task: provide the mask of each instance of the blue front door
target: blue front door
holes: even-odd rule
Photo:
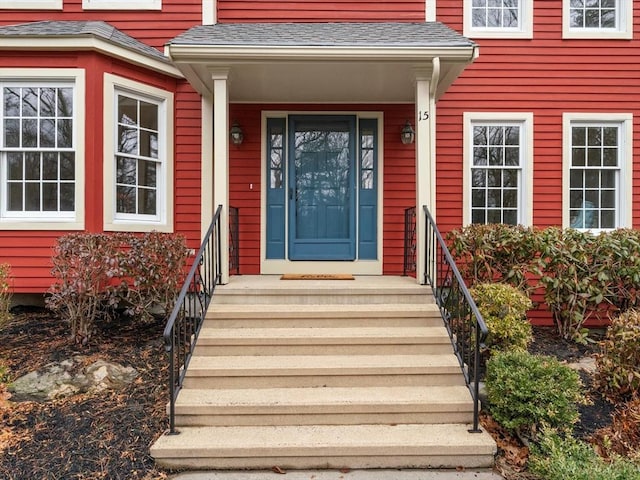
[[[290,260],[354,260],[356,255],[355,186],[354,176],[356,161],[355,116],[290,116],[289,121],[289,256]]]

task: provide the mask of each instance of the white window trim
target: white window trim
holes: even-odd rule
[[[8,0],[6,1],[0,1],[0,9],[23,10],[33,9],[44,10],[63,10],[63,0],[23,0],[15,1]]]
[[[41,216],[28,218],[24,217],[18,220],[14,217],[2,217],[0,212],[0,230],[83,230],[85,226],[85,116],[85,69],[58,69],[48,68],[28,69],[0,68],[0,80],[27,83],[31,81],[40,83],[48,81],[73,83],[74,87],[74,138],[76,162],[75,167],[75,211],[71,218],[52,218],[44,211]]]
[[[82,0],[82,6],[84,10],[162,10],[162,0]]]
[[[632,214],[633,158],[633,115],[629,113],[563,113],[563,166],[562,189],[562,228],[570,228],[570,173],[572,152],[571,151],[571,126],[576,123],[613,124],[620,125],[621,143],[619,147],[622,151],[620,159],[620,176],[617,212],[618,224],[615,228],[632,228]],[[588,229],[595,233],[611,229]]]
[[[104,140],[103,171],[104,193],[103,215],[104,221],[103,227],[105,231],[147,232],[154,231],[170,233],[174,230],[173,210],[174,200],[174,155],[173,151],[174,135],[174,93],[107,73],[104,76]],[[157,191],[159,200],[158,209],[158,220],[149,221],[142,215],[137,217],[118,218],[115,211],[115,190],[116,186],[115,177],[115,142],[117,134],[116,121],[116,92],[130,93],[134,96],[148,98],[161,103],[159,107],[159,131],[159,149],[162,166],[162,173],[158,177]]]
[[[522,151],[521,180],[519,200],[519,224],[526,226],[533,226],[533,135],[534,117],[532,112],[464,112],[463,166],[463,225],[469,225],[471,221],[471,171],[473,164],[473,123],[493,123],[497,124],[510,123],[518,123],[522,125],[522,136],[521,145]]]
[[[563,39],[633,39],[633,0],[618,0],[619,9],[618,14],[618,29],[576,28],[571,28],[570,23],[570,0],[563,0]]]
[[[516,29],[510,28],[492,28],[488,27],[484,28],[473,27],[472,22],[472,4],[471,0],[464,0],[464,5],[463,32],[464,36],[471,38],[514,38],[529,39],[533,38],[533,30],[534,0],[520,0],[521,4],[520,11],[521,15],[520,22],[520,28]]]

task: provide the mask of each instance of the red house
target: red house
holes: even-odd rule
[[[443,232],[471,222],[569,226],[597,231],[639,225],[640,164],[634,161],[640,109],[640,46],[632,31],[640,18],[640,7],[627,0],[535,2],[528,0],[339,1],[195,0],[0,0],[0,262],[11,263],[16,293],[43,293],[51,286],[50,259],[55,239],[66,232],[155,231],[184,233],[193,248],[198,245],[218,205],[222,205],[222,256],[227,256],[229,207],[240,209],[240,271],[245,275],[297,273],[349,273],[357,275],[394,276],[403,274],[405,208],[428,206]],[[417,215],[417,279],[424,279],[424,218]],[[223,261],[222,283],[229,282],[228,261]]]

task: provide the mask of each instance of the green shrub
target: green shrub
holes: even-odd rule
[[[532,302],[526,295],[511,285],[495,283],[491,284],[477,284],[470,292],[487,326],[489,332],[486,343],[491,352],[511,350],[526,350],[532,339],[532,327],[526,317],[526,312],[532,308]]]
[[[640,310],[629,310],[613,318],[607,330],[606,338],[601,342],[601,353],[596,358],[597,373],[596,378],[599,385],[607,395],[615,399],[624,399],[636,395],[640,395]]]
[[[629,460],[618,457],[614,458],[611,462],[607,462],[598,456],[591,446],[586,443],[571,437],[564,438],[552,431],[545,431],[541,437],[539,444],[533,446],[529,461],[529,471],[545,480],[640,480],[640,465],[636,464]]]
[[[10,272],[11,268],[9,264],[0,264],[0,326],[1,326],[8,321],[11,315],[9,310],[11,305],[11,301],[12,295],[10,283]]]
[[[447,237],[449,244],[450,250],[457,263],[466,282],[471,286],[481,283],[501,282],[510,284],[521,290],[527,290],[529,274],[535,270],[535,260],[538,249],[536,232],[531,228],[501,224],[472,224],[457,230],[451,231]]]
[[[532,355],[526,351],[498,352],[487,361],[486,383],[489,410],[496,421],[508,430],[522,437],[535,439],[541,428],[547,426],[568,432],[579,417],[577,405],[585,401],[581,390],[582,384],[577,373],[553,357]]]

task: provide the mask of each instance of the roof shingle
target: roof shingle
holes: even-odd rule
[[[194,27],[173,39],[170,45],[247,46],[318,46],[397,47],[468,47],[476,44],[440,22],[412,23],[391,22],[381,23],[344,23],[248,23],[203,25]]]

